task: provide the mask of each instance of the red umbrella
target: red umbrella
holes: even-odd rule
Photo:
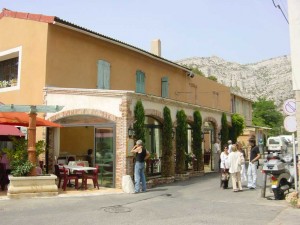
[[[21,112],[0,112],[0,124],[28,127],[29,125],[29,116],[27,113]],[[36,126],[58,127],[61,127],[61,125],[44,119],[37,117],[36,118]]]

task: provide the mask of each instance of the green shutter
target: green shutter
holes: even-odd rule
[[[103,60],[99,60],[98,63],[98,72],[97,85],[98,89],[110,89],[110,63],[107,62]]]
[[[161,82],[162,92],[161,94],[163,98],[167,98],[169,97],[168,94],[169,90],[168,89],[169,84],[168,81],[168,77],[162,77]]]
[[[136,92],[139,93],[145,93],[145,75],[142,71],[138,70],[136,73]]]

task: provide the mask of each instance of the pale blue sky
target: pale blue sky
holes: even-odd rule
[[[273,4],[272,0],[189,0],[183,1],[175,0],[51,0],[0,0],[0,9],[5,8],[16,11],[35,13],[58,17],[67,21],[140,48],[149,51],[151,40],[159,38],[162,43],[162,57],[171,60],[178,60],[190,57],[205,57],[215,55],[230,61],[242,63],[250,63],[279,56],[290,54],[288,25],[281,13]],[[274,0],[276,4],[280,4],[285,13],[287,13],[287,0]]]

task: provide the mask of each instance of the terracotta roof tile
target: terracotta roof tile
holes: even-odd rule
[[[40,14],[36,14],[21,12],[17,12],[9,10],[5,8],[4,7],[0,15],[0,19],[4,17],[11,17],[15,18],[31,20],[48,23],[53,23],[55,18],[54,16],[47,16]]]

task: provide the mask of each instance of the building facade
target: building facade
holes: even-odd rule
[[[200,111],[203,121],[203,126],[206,130],[204,147],[211,151],[211,147],[219,134],[222,113],[225,112],[230,123],[232,113],[236,112],[233,106],[232,95],[229,88],[216,82],[192,73],[190,69],[160,57],[160,43],[154,45],[152,53],[78,26],[53,16],[18,12],[3,9],[0,15],[0,28],[1,32],[0,41],[0,101],[5,104],[36,105],[59,105],[64,106],[63,110],[57,113],[49,113],[40,115],[50,120],[62,124],[63,128],[43,128],[39,130],[40,138],[46,139],[49,146],[49,151],[46,155],[47,167],[51,170],[59,157],[71,155],[79,159],[84,159],[87,149],[92,148],[94,152],[94,163],[102,166],[101,178],[102,185],[113,187],[121,187],[123,175],[132,173],[132,158],[129,151],[133,144],[133,140],[127,132],[134,122],[134,108],[137,101],[141,100],[145,109],[146,146],[151,153],[155,154],[158,160],[161,155],[161,133],[163,121],[163,107],[170,107],[173,124],[176,125],[176,114],[178,110],[184,110],[188,118],[189,127],[193,122],[193,114],[196,110]],[[242,107],[242,114],[246,119],[247,123],[251,123],[251,101],[239,97],[247,108]],[[150,172],[159,174],[161,165],[157,164]],[[188,134],[189,146],[187,151],[191,151],[191,130]]]

